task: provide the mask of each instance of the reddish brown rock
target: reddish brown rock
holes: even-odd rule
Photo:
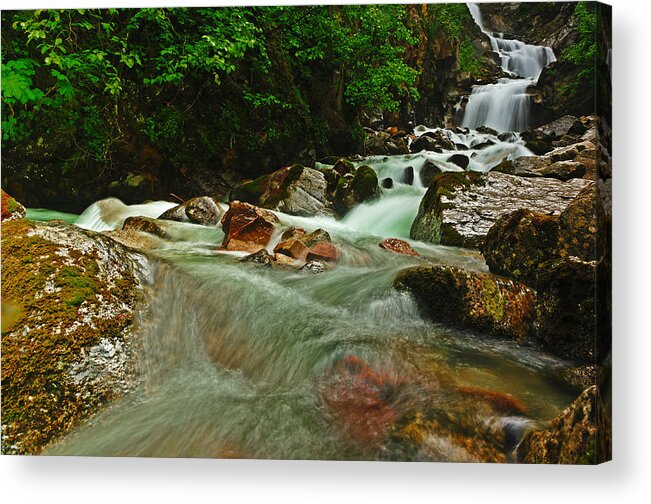
[[[388,238],[379,243],[379,247],[394,253],[412,256],[419,256],[419,254],[406,242],[402,240],[394,238]]]
[[[322,242],[317,243],[310,248],[307,257],[307,261],[323,261],[336,262],[341,256],[341,252],[337,246],[329,242]]]
[[[284,231],[281,236],[281,240],[288,240],[291,238],[297,238],[301,236],[305,235],[305,231],[303,228],[295,227],[292,226]]]
[[[273,249],[275,253],[284,255],[305,262],[309,251],[308,247],[299,240],[294,238],[289,239],[281,242]]]
[[[250,204],[237,201],[233,201],[228,211],[223,217],[221,222],[225,235],[222,247],[231,250],[239,250],[254,253],[265,247],[269,242],[278,219],[272,212],[256,207]]]

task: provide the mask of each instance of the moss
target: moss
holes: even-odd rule
[[[105,300],[130,303],[134,296],[126,294],[127,284],[133,286],[135,279],[124,275],[116,290],[110,289],[98,281],[99,268],[95,257],[68,249],[68,255],[60,253],[62,247],[38,236],[27,236],[35,224],[27,220],[2,222],[2,299],[3,313],[11,313],[12,324],[2,324],[2,389],[3,453],[37,453],[112,396],[111,392],[86,393],[71,381],[69,375],[70,365],[78,360],[84,351],[99,343],[102,338],[119,336],[132,321],[131,313],[122,313],[113,317],[93,318],[92,324],[80,323],[80,305],[96,303],[99,294]]]
[[[378,193],[378,180],[376,172],[370,166],[363,165],[356,170],[351,183],[351,188],[355,195],[358,202],[363,202],[377,195]]]
[[[502,295],[502,294],[495,281],[488,277],[484,277],[481,281],[482,289],[481,289],[483,305],[491,316],[496,321],[500,321],[504,318],[505,310],[505,300]]]
[[[269,175],[263,175],[249,182],[243,184],[237,187],[232,190],[229,199],[232,201],[237,200],[253,204],[257,204],[264,191],[264,184],[268,176]]]

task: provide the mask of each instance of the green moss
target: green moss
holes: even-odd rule
[[[355,195],[358,202],[363,202],[373,197],[378,194],[378,180],[376,172],[369,166],[365,165],[358,167],[351,182],[351,188]]]
[[[597,450],[596,439],[592,438],[589,443],[587,448],[584,454],[578,459],[578,464],[585,465],[593,465],[597,463]]]
[[[38,236],[27,236],[35,224],[27,220],[2,222],[2,287],[3,321],[1,366],[2,388],[3,453],[38,453],[51,442],[111,397],[111,393],[81,394],[78,386],[71,382],[69,375],[70,365],[78,360],[82,354],[105,337],[119,336],[132,321],[131,314],[93,319],[93,326],[79,323],[79,307],[83,302],[95,303],[99,294],[103,299],[131,303],[134,296],[127,287],[134,284],[135,279],[126,275],[111,290],[99,283],[97,259],[90,254],[82,254],[68,248],[68,255],[62,255],[60,246]],[[5,312],[11,315],[12,323],[4,325]]]
[[[253,204],[257,204],[264,191],[264,185],[269,175],[263,175],[249,182],[243,184],[233,189],[230,195],[230,201],[237,200]]]
[[[505,310],[505,300],[497,283],[489,277],[484,277],[481,282],[482,286],[482,299],[484,307],[490,315],[492,319],[499,322],[504,318]]]

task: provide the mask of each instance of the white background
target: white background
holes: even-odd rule
[[[36,502],[222,502],[298,502],[305,503],[338,502],[469,502],[494,503],[517,502],[536,503],[593,502],[624,503],[651,502],[650,389],[651,345],[649,284],[651,171],[648,153],[651,144],[649,98],[651,47],[648,0],[613,0],[614,152],[615,167],[614,200],[614,462],[597,467],[518,466],[384,463],[359,463],[101,458],[0,457],[0,501],[9,503]],[[160,0],[155,2],[91,1],[92,6],[234,5],[238,2]],[[91,7],[87,2],[20,1],[1,1],[2,8]]]

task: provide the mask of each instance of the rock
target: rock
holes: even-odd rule
[[[553,150],[553,146],[549,143],[542,140],[531,140],[526,142],[524,146],[532,152],[537,155],[542,155],[546,154],[552,150]]]
[[[612,434],[610,420],[606,412],[597,387],[593,385],[585,390],[574,402],[554,419],[546,429],[533,430],[526,435],[518,447],[517,452],[519,461],[525,463],[548,464],[597,464],[611,460],[612,455],[611,440]]]
[[[475,144],[474,144],[470,147],[474,150],[481,150],[491,146],[495,145],[495,142],[491,140],[486,141]]]
[[[275,263],[276,265],[286,269],[298,270],[301,269],[305,262],[304,260],[299,260],[282,253],[276,253],[274,256]]]
[[[247,202],[260,207],[285,212],[293,215],[312,216],[321,213],[326,209],[328,197],[327,189],[328,185],[323,173],[314,169],[295,164],[241,185],[231,191],[230,199]]]
[[[47,446],[100,410],[102,405],[136,389],[138,379],[135,357],[139,352],[136,339],[132,337],[135,315],[151,277],[152,268],[146,256],[125,247],[109,237],[59,221],[37,222],[22,219],[2,222],[2,424],[2,454],[38,454]]]
[[[544,168],[539,172],[542,176],[554,178],[565,181],[574,178],[582,178],[586,171],[586,166],[580,162],[572,161],[558,161],[545,168]]]
[[[447,266],[421,266],[406,269],[400,272],[394,282],[394,286],[400,290],[408,290],[414,295],[426,314],[434,321],[446,323],[524,342],[533,332],[533,325],[535,318],[535,292],[523,284],[509,279],[486,273],[478,273]]]
[[[592,152],[596,153],[595,146],[590,142],[585,141],[563,147],[559,147],[550,152],[547,156],[552,162],[572,160],[584,151],[589,150],[584,154],[589,156]]]
[[[475,130],[478,132],[483,134],[487,134],[495,136],[499,135],[497,131],[489,127],[485,126],[480,126]]]
[[[340,177],[339,173],[332,168],[320,168],[319,171],[323,174],[327,184],[327,189],[328,193],[333,193],[336,189],[337,183]]]
[[[598,306],[596,297],[598,267],[602,266],[606,247],[605,240],[607,222],[597,184],[591,184],[582,191],[559,216],[549,216],[521,209],[498,219],[489,231],[482,246],[482,252],[491,271],[522,281],[537,289],[537,330],[538,338],[546,348],[563,357],[569,357],[582,362],[592,362],[602,357],[609,344],[600,337],[596,338]]]
[[[300,238],[292,238],[280,242],[274,249],[274,253],[278,254],[282,254],[301,261],[304,263],[307,257],[309,250],[307,246],[301,241]]]
[[[401,178],[401,182],[405,184],[412,185],[413,185],[414,179],[414,168],[411,166],[407,166],[404,170]]]
[[[338,261],[341,256],[341,253],[338,247],[330,242],[320,241],[309,248],[309,251],[307,255],[307,261],[317,261],[334,262]]]
[[[386,140],[388,139],[389,135],[385,133],[382,135],[383,132],[368,132],[368,130],[364,142],[364,153],[367,155],[381,155],[388,154],[389,150],[386,144]]]
[[[116,229],[118,230],[103,231],[102,234],[111,238],[124,246],[137,249],[146,250],[155,248],[159,245],[159,241],[151,235],[149,234],[134,230],[130,230]]]
[[[553,147],[563,147],[578,143],[582,140],[581,135],[570,134],[566,134],[557,140],[552,141],[551,143]]]
[[[163,238],[169,238],[169,235],[160,222],[156,219],[139,216],[133,216],[126,219],[123,225],[123,230],[131,230],[144,232]]]
[[[355,206],[360,203],[367,201],[378,196],[379,192],[378,179],[374,170],[368,166],[363,165],[355,169],[353,174],[349,173],[339,179],[333,200],[333,207],[339,216],[343,216]]]
[[[319,396],[329,414],[340,428],[345,432],[350,440],[366,448],[382,441],[390,428],[398,418],[398,413],[391,403],[392,392],[400,388],[400,380],[384,371],[373,369],[368,363],[353,355],[347,355],[338,361],[319,379],[318,386]]]
[[[288,240],[291,238],[297,238],[302,236],[305,235],[305,230],[302,228],[291,226],[284,231],[281,236],[281,240]]]
[[[542,176],[540,171],[549,167],[551,164],[550,160],[544,157],[538,156],[524,156],[511,160],[506,159],[492,169],[492,171],[506,174],[527,177],[538,177]]]
[[[421,182],[425,187],[429,187],[433,180],[436,175],[443,173],[443,169],[432,161],[427,160],[424,165],[421,169],[419,174],[420,176]]]
[[[385,178],[381,181],[381,186],[386,189],[390,189],[393,188],[393,180],[389,177]]]
[[[536,128],[537,131],[548,137],[556,138],[560,138],[570,132],[574,132],[573,128],[576,123],[581,124],[575,116],[571,115],[565,115],[551,122]]]
[[[340,158],[333,167],[335,171],[339,176],[343,176],[347,174],[354,174],[355,170],[355,166],[351,161],[344,158]]]
[[[331,242],[331,238],[328,232],[320,228],[319,228],[314,231],[308,234],[301,236],[300,239],[307,247],[311,247],[319,242]]]
[[[266,249],[260,249],[259,251],[248,255],[239,260],[242,262],[248,262],[253,263],[259,266],[267,267],[271,267],[274,260],[273,256],[268,253]]]
[[[425,132],[415,141],[411,145],[411,152],[416,153],[416,152],[427,151],[441,152],[444,150],[455,150],[454,144],[442,131],[438,130],[434,132]]]
[[[479,248],[490,228],[499,217],[521,208],[528,208],[534,211],[549,214],[559,214],[583,188],[591,183],[585,179],[574,179],[564,182],[549,178],[527,178],[492,172],[485,174],[467,171],[465,172],[446,172],[435,177],[420,205],[418,213],[412,225],[410,238],[448,245],[471,248]]]
[[[26,213],[25,207],[4,191],[0,189],[1,195],[1,221],[9,220],[20,219],[25,217]]]
[[[454,154],[447,159],[447,161],[455,164],[465,170],[468,166],[470,160],[469,160],[468,156],[461,154]]]
[[[310,261],[300,268],[302,272],[303,271],[314,274],[322,273],[328,270],[327,269],[324,263],[317,261]]]
[[[226,211],[226,207],[213,198],[208,196],[199,197],[192,198],[186,202],[173,208],[168,210],[159,216],[159,219],[186,222],[190,222],[201,225],[214,226],[218,224]]]
[[[400,155],[409,154],[410,151],[407,143],[405,139],[395,136],[393,136],[390,140],[386,142],[386,146],[389,154],[394,155]]]
[[[398,239],[394,238],[388,238],[379,243],[379,247],[394,253],[412,256],[420,256],[408,243],[403,240]]]
[[[259,208],[247,203],[236,201],[232,201],[229,209],[222,219],[222,227],[225,234],[224,240],[222,246],[228,250],[239,250],[254,253],[265,247],[269,242],[273,233],[274,227],[278,220],[276,216],[270,211]]]

